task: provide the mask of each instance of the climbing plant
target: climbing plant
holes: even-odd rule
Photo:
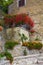
[[[2,12],[8,13],[8,7],[12,2],[13,4],[13,0],[0,0],[0,8],[4,11]]]

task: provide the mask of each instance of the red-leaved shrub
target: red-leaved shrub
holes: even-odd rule
[[[14,24],[16,24],[21,23],[22,25],[22,22],[29,25],[31,28],[34,27],[34,23],[32,19],[26,14],[19,14],[12,16],[8,15],[4,17],[5,24],[9,25],[9,23]]]

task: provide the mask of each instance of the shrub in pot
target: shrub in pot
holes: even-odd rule
[[[4,57],[4,54],[2,53],[0,53],[0,59]]]

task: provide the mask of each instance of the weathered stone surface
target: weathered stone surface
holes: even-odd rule
[[[12,13],[15,13],[16,12],[16,13],[22,13],[23,11],[27,13],[27,12],[30,12],[31,14],[40,14],[40,13],[43,13],[43,0],[40,1],[40,0],[26,0],[26,6],[23,7],[17,7],[17,0],[14,0],[14,2],[13,5],[8,6],[11,7]],[[14,8],[12,9],[12,8]],[[10,11],[10,9],[9,10]],[[15,9],[13,10],[13,9]],[[10,12],[9,12],[11,14]],[[11,6],[12,6],[12,7]],[[15,11],[14,10],[15,10]],[[17,10],[17,11],[16,11]]]
[[[30,65],[28,64],[33,65],[43,65],[43,55],[41,54],[34,54],[36,55],[33,54],[31,55],[26,56],[14,57],[13,65]]]

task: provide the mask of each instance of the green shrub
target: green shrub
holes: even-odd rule
[[[15,45],[18,45],[18,42],[12,41],[6,41],[5,46],[6,49],[13,49]]]
[[[11,64],[13,60],[13,59],[12,55],[7,51],[3,53],[5,54],[3,55],[5,55],[8,61],[9,59]]]
[[[28,49],[32,50],[33,49],[35,49],[40,50],[42,47],[42,43],[38,42],[29,42],[28,47],[27,45]]]
[[[28,46],[28,50],[29,48],[30,50],[34,49],[33,43],[31,42],[29,42]]]
[[[7,60],[10,60],[10,63],[12,63],[13,59],[12,55],[7,51],[6,51],[2,53],[0,53],[0,59],[6,56]]]
[[[4,54],[2,53],[0,53],[0,59],[4,57]]]
[[[34,44],[34,49],[36,49],[40,50],[42,48],[42,44],[41,43],[38,43]]]

